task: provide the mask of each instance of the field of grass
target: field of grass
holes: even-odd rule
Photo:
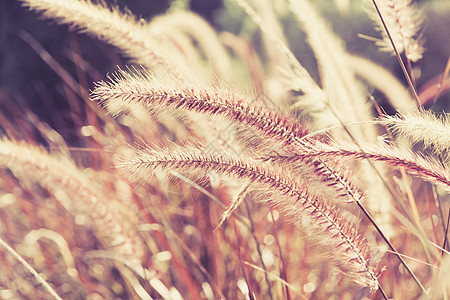
[[[449,155],[450,141],[450,34],[450,2],[437,0],[426,3],[403,0],[344,1],[281,0],[228,0],[214,9],[180,0],[142,5],[131,1],[110,2],[78,0],[8,0],[2,15],[0,79],[0,299],[430,299],[447,299],[450,295],[450,258],[449,254],[450,186]],[[203,17],[190,10],[202,11]]]

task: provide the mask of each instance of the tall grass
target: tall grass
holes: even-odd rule
[[[381,34],[379,42],[370,45],[393,53],[402,67],[407,85],[375,61],[350,54],[340,36],[336,34],[313,1],[295,0],[282,2],[230,0],[223,12],[244,11],[247,21],[258,30],[263,45],[253,46],[243,37],[228,32],[218,33],[199,16],[182,9],[177,1],[166,14],[147,21],[105,3],[80,0],[22,0],[23,6],[110,44],[130,59],[130,66],[92,84],[89,96],[81,81],[96,70],[86,68],[74,79],[32,36],[22,32],[22,37],[64,81],[72,117],[81,125],[75,129],[75,141],[51,128],[27,109],[20,110],[10,101],[3,109],[13,117],[2,119],[3,138],[0,142],[1,271],[0,296],[6,299],[81,299],[390,299],[447,298],[450,294],[448,238],[450,178],[448,156],[450,128],[447,115],[421,106],[431,98],[438,99],[447,91],[448,66],[436,71],[439,83],[425,95],[418,92],[418,67],[427,47],[422,28],[424,16],[413,2],[401,0],[375,0],[365,6]],[[301,42],[285,38],[280,13],[303,31],[316,62],[319,80],[314,80],[301,56],[296,57],[287,44]],[[385,114],[378,98],[381,92],[397,113]],[[22,119],[32,120],[32,126],[15,122]],[[89,64],[78,56],[84,67]],[[373,85],[378,91],[368,92]]]

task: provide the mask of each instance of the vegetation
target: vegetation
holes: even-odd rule
[[[115,299],[416,299],[420,298],[447,299],[450,293],[449,216],[450,176],[448,158],[450,123],[447,112],[436,113],[432,107],[449,89],[450,57],[435,74],[435,78],[419,89],[421,61],[427,51],[421,9],[410,0],[374,0],[364,5],[381,36],[369,47],[397,58],[402,74],[401,80],[374,60],[350,54],[342,38],[338,36],[312,0],[260,1],[228,0],[223,14],[230,18],[242,14],[255,26],[253,46],[249,40],[232,32],[217,33],[203,18],[183,8],[183,1],[175,1],[165,14],[146,21],[107,3],[82,0],[22,0],[23,6],[112,45],[130,59],[129,65],[90,86],[85,78],[94,78],[95,69],[77,55],[77,77],[73,77],[27,32],[19,34],[62,79],[75,129],[71,136],[53,129],[28,109],[18,109],[15,103],[4,101],[0,147],[1,266],[0,296],[5,299]],[[301,55],[295,56],[287,44],[300,43],[286,38],[282,22],[296,19],[315,58],[304,67]],[[344,15],[349,3],[335,0]],[[33,126],[17,121],[27,119]]]

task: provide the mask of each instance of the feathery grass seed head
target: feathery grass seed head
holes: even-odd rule
[[[372,260],[373,254],[365,239],[358,234],[356,228],[350,223],[342,218],[334,207],[330,207],[319,197],[310,193],[305,185],[275,165],[258,163],[250,158],[225,157],[215,154],[205,154],[199,149],[184,147],[173,147],[170,151],[158,149],[146,149],[138,151],[133,157],[124,160],[122,166],[131,177],[135,179],[148,178],[152,175],[155,169],[159,168],[181,172],[187,171],[203,174],[211,170],[238,180],[248,181],[255,190],[265,196],[266,201],[289,217],[295,223],[317,238],[318,243],[333,249],[333,261],[338,265],[356,282],[373,290],[378,289],[378,270],[377,263]]]
[[[450,120],[448,114],[443,114],[439,116],[435,116],[431,111],[422,111],[424,112],[399,114],[396,116],[384,116],[382,122],[388,125],[396,133],[402,136],[405,136],[415,143],[423,142],[425,148],[431,147],[436,151],[441,153],[448,150],[450,147]]]

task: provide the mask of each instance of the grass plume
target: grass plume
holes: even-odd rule
[[[422,58],[424,51],[423,43],[424,43],[423,37],[420,32],[423,20],[421,12],[418,8],[414,0],[378,0],[377,2],[394,44],[399,53],[404,53],[407,58],[411,61],[416,62]],[[380,25],[378,29],[381,33],[383,39],[378,43],[383,50],[393,53],[392,48],[391,41],[386,33],[384,27]],[[380,23],[380,17],[374,13],[371,17],[378,23]]]
[[[172,149],[147,149],[139,152],[130,159],[124,161],[122,165],[132,178],[140,179],[144,178],[148,180],[152,176],[154,170],[159,168],[184,172],[204,172],[213,171],[223,174],[251,183],[252,189],[262,193],[265,201],[286,214],[295,224],[300,225],[308,231],[314,234],[320,244],[328,246],[333,245],[333,254],[336,264],[340,265],[351,277],[357,283],[374,290],[378,289],[378,283],[377,278],[379,274],[376,266],[371,260],[372,254],[369,246],[362,237],[358,235],[356,229],[336,212],[336,208],[327,206],[323,200],[314,195],[309,193],[307,187],[297,181],[291,176],[286,176],[284,172],[272,166],[258,165],[250,160],[244,160],[237,158],[206,154],[197,149],[189,148]]]
[[[32,9],[40,12],[48,18],[58,20],[59,23],[66,24],[79,31],[87,33],[99,38],[110,44],[114,45],[135,61],[149,68],[161,67],[166,71],[181,77],[180,65],[174,64],[173,57],[167,56],[167,50],[162,47],[155,33],[151,31],[148,23],[139,21],[132,15],[120,12],[118,8],[114,7],[108,7],[106,3],[101,1],[96,4],[92,1],[76,0],[63,1],[47,0],[32,1],[24,0],[24,5]]]
[[[112,249],[129,261],[135,263],[140,261],[142,253],[143,244],[140,238],[128,224],[120,222],[121,217],[109,206],[107,201],[97,188],[93,187],[89,179],[66,157],[60,157],[56,154],[50,155],[33,146],[22,143],[17,143],[4,139],[0,143],[0,166],[8,168],[14,172],[15,176],[24,180],[31,179],[49,190],[74,214],[81,213],[92,215],[96,224],[96,229],[100,237],[107,247]]]
[[[384,145],[366,145],[362,144],[356,145],[341,142],[327,144],[321,143],[317,143],[297,152],[291,156],[279,156],[269,157],[272,159],[279,157],[283,160],[294,161],[301,161],[308,158],[341,159],[371,159],[385,163],[390,166],[404,168],[406,172],[420,177],[425,180],[435,184],[450,192],[450,176],[447,170],[441,167],[437,162],[433,162],[420,156],[412,154],[407,151],[398,149]]]
[[[450,146],[450,123],[447,113],[436,117],[432,112],[426,111],[424,112],[404,114],[399,114],[395,116],[386,116],[382,121],[391,128],[393,132],[398,134],[400,136],[407,137],[414,144],[422,142],[425,148],[432,148],[439,153],[441,153],[448,150]]]

